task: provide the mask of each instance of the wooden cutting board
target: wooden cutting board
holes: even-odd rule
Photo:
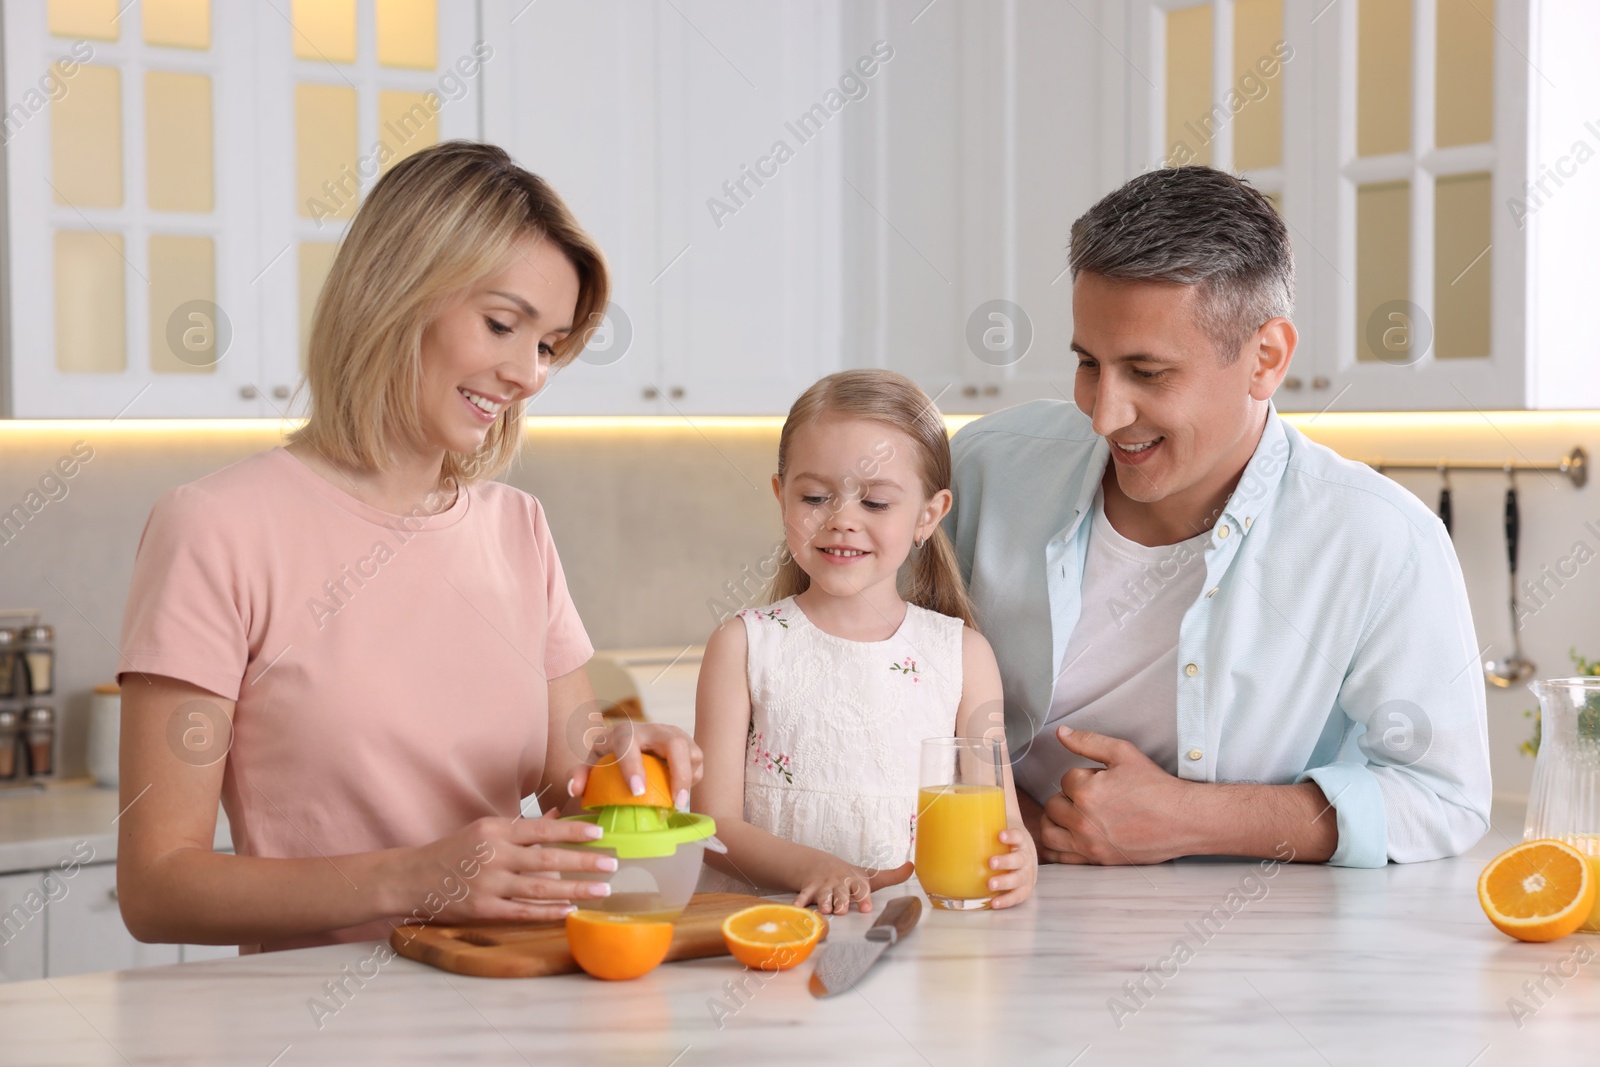
[[[534,977],[577,972],[579,968],[568,950],[564,922],[514,924],[485,924],[462,926],[402,926],[391,932],[391,946],[402,956],[457,974],[491,978]],[[696,894],[675,923],[674,935],[667,962],[728,954],[719,928],[726,917],[744,908],[770,902],[745,894]]]

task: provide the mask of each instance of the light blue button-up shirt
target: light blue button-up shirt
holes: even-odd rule
[[[1178,637],[1176,714],[1179,777],[1198,782],[1317,783],[1337,813],[1338,845],[1329,862],[1354,867],[1432,859],[1461,853],[1486,833],[1491,799],[1485,699],[1475,634],[1458,561],[1442,524],[1420,501],[1392,481],[1309,440],[1270,410],[1263,437],[1207,541],[1203,591],[1183,616]],[[978,419],[953,438],[955,508],[946,520],[984,632],[995,649],[1004,680],[1008,740],[1014,756],[1031,744],[1059,744],[1052,732],[1036,737],[1048,716],[1062,654],[1078,620],[1094,497],[1109,459],[1108,446],[1073,403],[1039,400]]]

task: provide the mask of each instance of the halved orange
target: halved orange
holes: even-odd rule
[[[1587,857],[1571,846],[1558,840],[1542,839],[1521,843],[1495,857],[1484,869],[1478,881],[1479,902],[1492,923],[1501,931],[1517,939],[1532,942],[1551,941],[1574,932],[1585,921],[1596,901],[1597,879]]]
[[[642,753],[646,791],[640,796],[633,795],[624,779],[620,764],[614,755],[607,755],[598,763],[591,767],[582,798],[582,808],[589,810],[610,806],[630,806],[643,805],[670,809],[674,807],[665,760],[647,753]]]
[[[828,923],[821,915],[807,909],[785,904],[762,904],[743,909],[725,918],[721,928],[724,940],[735,959],[749,967],[769,971],[785,970],[799,964],[809,957],[817,943],[827,936]]]
[[[595,977],[608,980],[625,980],[637,978],[651,971],[665,959],[673,938],[673,924],[669,922],[646,921],[587,910],[568,912],[565,923],[569,947],[574,959],[583,970]]]

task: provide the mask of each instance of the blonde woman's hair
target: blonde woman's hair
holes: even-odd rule
[[[609,275],[602,253],[548,182],[515,164],[506,152],[494,145],[455,140],[429,147],[396,164],[370,191],[342,239],[314,310],[308,347],[309,418],[290,438],[311,445],[333,463],[363,470],[384,470],[395,442],[416,440],[420,432],[421,345],[424,331],[452,298],[502,269],[524,237],[551,241],[571,262],[580,281],[572,332],[554,346],[556,368],[576,358],[603,319],[609,295]],[[441,485],[465,485],[493,478],[512,464],[521,440],[523,403],[503,409],[476,453],[445,453]]]
[[[886,370],[850,370],[832,374],[815,383],[794,402],[780,434],[777,472],[781,483],[788,473],[789,448],[796,432],[826,416],[870,420],[907,435],[914,443],[922,491],[925,499],[951,487],[952,460],[943,418],[932,400],[911,378]],[[976,630],[974,616],[953,547],[941,524],[913,555],[902,593],[907,602],[959,619]],[[811,580],[789,551],[784,551],[769,591],[769,603],[805,592]]]

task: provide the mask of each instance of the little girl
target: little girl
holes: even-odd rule
[[[889,371],[857,370],[831,374],[808,389],[793,405],[781,434],[773,489],[781,508],[787,548],[765,607],[740,612],[710,636],[699,678],[695,739],[704,753],[704,778],[694,792],[694,810],[712,814],[728,854],[708,857],[700,888],[707,891],[794,892],[796,906],[814,902],[823,913],[871,910],[871,891],[908,879],[922,739],[986,733],[988,715],[1002,706],[1001,679],[992,649],[975,628],[953,549],[939,523],[952,507],[950,450],[942,419],[932,400],[910,379]],[[1037,871],[1034,846],[1022,823],[1008,769],[1005,784],[1009,826],[998,838],[1009,850],[991,859],[993,907],[1011,907],[1030,896]],[[902,599],[898,576],[909,555],[906,598]]]

